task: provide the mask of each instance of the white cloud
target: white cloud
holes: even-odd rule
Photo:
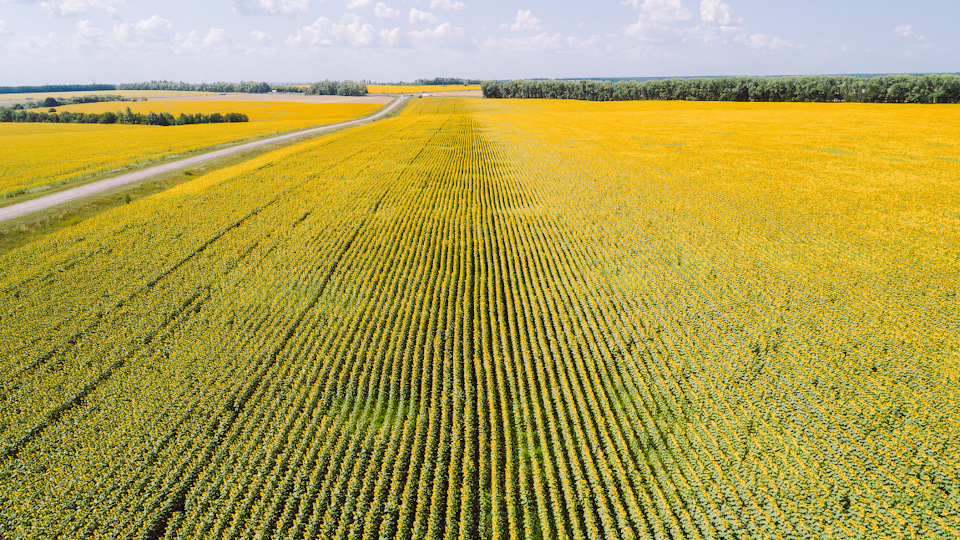
[[[76,23],[76,32],[70,41],[73,49],[104,48],[113,48],[115,44],[108,32],[102,29],[95,27],[85,20]]]
[[[411,8],[409,15],[409,21],[412,23],[424,22],[433,23],[437,23],[439,19],[434,15],[428,12],[422,11],[415,8]]]
[[[400,16],[400,11],[395,9],[391,8],[382,2],[378,2],[374,9],[374,13],[377,18],[384,19],[391,19],[396,18]]]
[[[58,44],[50,44],[53,46],[75,51],[82,51],[85,55],[94,52],[110,52],[114,54],[119,51],[123,52],[137,50],[139,55],[142,49],[168,52],[172,49],[179,54],[182,43],[192,40],[198,44],[203,44],[205,39],[208,45],[214,37],[226,35],[223,29],[214,29],[213,35],[199,35],[194,32],[191,36],[184,37],[174,34],[172,22],[158,15],[154,15],[148,18],[137,21],[126,21],[114,24],[111,28],[105,29],[95,26],[86,20],[79,21],[73,34],[60,39]]]
[[[247,15],[272,15],[276,14],[287,15],[302,13],[306,11],[309,5],[309,0],[233,0],[234,12]]]
[[[775,50],[789,48],[800,48],[799,44],[793,41],[774,36],[770,36],[765,34],[755,33],[757,34],[740,34],[734,37],[734,41],[742,44],[750,48]]]
[[[0,20],[0,36],[4,35],[8,35],[12,33],[11,32],[8,27],[6,22],[4,20]]]
[[[787,39],[762,33],[747,33],[741,27],[742,19],[734,16],[731,6],[722,0],[701,0],[699,6],[700,24],[684,23],[693,18],[681,0],[625,0],[624,5],[630,5],[640,12],[636,23],[624,28],[624,33],[644,42],[664,42],[678,39],[683,42],[700,41],[704,47],[711,48],[736,42],[749,48],[774,50],[803,47],[800,43]]]
[[[582,50],[598,53],[604,52],[610,54],[615,53],[617,49],[614,42],[619,37],[615,34],[607,34],[603,35],[593,35],[585,39],[577,40],[576,47]]]
[[[48,58],[51,51],[61,51],[70,49],[74,43],[65,43],[62,35],[55,32],[49,32],[45,34],[25,35],[17,36],[18,39],[5,40],[4,45],[0,50],[0,58],[25,60],[31,64],[42,58]],[[75,41],[76,37],[70,40]]]
[[[685,42],[691,40],[700,40],[704,47],[711,48],[722,45],[728,45],[731,39],[735,39],[744,33],[739,25],[744,21],[740,18],[735,17],[730,6],[721,0],[702,0],[699,7],[700,19],[700,24],[676,30],[676,34]]]
[[[568,42],[569,38],[565,38],[560,34],[550,34],[542,33],[535,36],[527,37],[511,37],[496,39],[488,39],[481,44],[481,48],[485,49],[501,51],[534,52],[534,51],[557,50],[563,48]]]
[[[250,32],[251,37],[255,40],[260,43],[266,43],[270,41],[272,37],[269,33],[259,30],[255,30]]]
[[[699,25],[678,29],[674,32],[683,42],[700,41],[705,48],[712,48],[720,46],[729,45],[731,40],[745,33],[737,26],[728,26],[705,23]]]
[[[641,18],[650,22],[657,22],[661,23],[683,21],[691,19],[691,14],[683,4],[682,0],[641,0],[626,0],[623,4],[632,6],[641,12]]]
[[[192,31],[186,34],[176,33],[172,22],[158,15],[153,15],[143,20],[118,22],[107,28],[98,27],[85,20],[77,21],[74,33],[51,33],[49,40],[33,38],[30,52],[41,55],[46,50],[71,52],[85,58],[99,58],[118,57],[140,58],[150,55],[165,57],[198,54],[208,55],[228,53],[239,48],[224,28],[212,27],[204,31]],[[263,38],[269,40],[269,35],[264,32],[255,31],[250,34],[259,41]]]
[[[660,40],[648,36],[656,31],[664,30],[665,28],[661,25],[648,23],[642,16],[635,23],[624,28],[624,33],[627,35],[633,36],[645,41],[658,41]]]
[[[102,9],[109,14],[114,15],[118,13],[118,7],[124,4],[126,0],[52,0],[40,2],[40,6],[51,15],[60,16],[66,16],[77,15],[85,13],[91,9]]]
[[[625,28],[624,32],[628,35],[634,36],[644,41],[661,41],[659,34],[675,29],[675,23],[689,20],[693,17],[680,0],[626,0],[623,4],[632,6],[640,12],[638,19],[635,23]]]
[[[911,25],[902,25],[894,27],[894,31],[895,35],[901,38],[910,38],[921,42],[926,40],[925,36],[916,33]]]
[[[463,28],[454,26],[449,22],[445,22],[433,28],[417,31],[412,31],[407,34],[414,46],[421,48],[462,48],[467,45],[466,34]]]
[[[114,25],[113,34],[117,41],[127,44],[159,43],[170,40],[172,33],[172,23],[168,20],[163,18],[158,15],[154,15],[146,19],[134,22],[125,22]]]
[[[345,6],[349,10],[355,10],[363,8],[371,5],[373,0],[346,0]]]
[[[384,29],[380,31],[380,36],[382,44],[387,47],[390,48],[396,47],[400,41],[400,33],[401,31],[399,27],[396,27],[389,30]]]
[[[177,54],[209,54],[217,52],[221,53],[225,51],[229,48],[230,44],[226,30],[222,28],[212,27],[205,34],[201,34],[196,31],[192,31],[186,36],[177,36],[174,51]]]
[[[533,15],[531,10],[518,10],[516,20],[513,24],[509,26],[511,30],[515,31],[532,30],[539,30],[541,27],[541,21]]]
[[[372,25],[363,23],[357,15],[348,13],[343,16],[339,22],[335,22],[325,17],[318,18],[310,25],[302,28],[287,38],[287,44],[292,47],[310,46],[314,47],[323,46],[346,45],[357,47],[363,47],[371,44],[376,33],[375,29]]]
[[[451,10],[457,10],[455,11],[463,10],[467,8],[467,4],[459,1],[453,0],[431,0],[430,9]]]
[[[702,0],[700,7],[700,12],[701,20],[707,23],[723,26],[728,26],[740,22],[740,19],[734,19],[730,6],[720,0]]]

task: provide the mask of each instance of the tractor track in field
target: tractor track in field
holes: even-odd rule
[[[0,208],[0,222],[22,217],[30,214],[125,185],[145,180],[163,174],[283,141],[326,132],[376,121],[387,115],[408,100],[411,96],[403,95],[373,115],[353,120],[335,123],[246,143],[154,166],[87,184],[70,189]]]

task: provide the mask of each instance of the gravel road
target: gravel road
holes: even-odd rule
[[[410,96],[401,96],[392,103],[374,115],[360,119],[336,123],[247,143],[170,162],[59,192],[5,207],[0,208],[0,222],[12,219],[131,183],[140,181],[161,174],[200,164],[209,161],[277,142],[373,121],[384,116],[407,100]]]

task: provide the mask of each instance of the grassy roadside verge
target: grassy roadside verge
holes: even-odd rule
[[[152,195],[212,172],[244,162],[269,152],[308,140],[356,127],[352,125],[272,143],[264,146],[145,179],[24,216],[0,223],[0,255],[58,230],[72,226],[100,213]],[[398,115],[409,105],[409,100],[379,119],[384,120]],[[113,174],[102,176],[88,182],[70,184],[67,189],[136,170],[132,169]],[[237,144],[245,144],[259,139],[249,139]],[[22,202],[34,197],[25,197],[15,202]],[[55,191],[41,193],[46,196]],[[160,164],[155,162],[148,166]],[[270,136],[283,135],[279,133]]]

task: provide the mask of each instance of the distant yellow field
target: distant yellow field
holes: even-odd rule
[[[429,93],[459,91],[473,91],[482,89],[480,85],[432,85],[428,86],[424,85],[367,85],[368,93]]]
[[[122,110],[129,106],[133,112],[169,112],[173,114],[204,112],[239,112],[249,115],[250,123],[210,124],[165,127],[132,125],[60,124],[36,124],[0,123],[0,200],[28,192],[38,192],[105,172],[166,157],[261,136],[347,120],[368,115],[379,109],[382,105],[357,103],[327,104],[227,101],[162,101],[158,102],[107,102],[58,107],[58,111],[70,111],[92,113]]]

